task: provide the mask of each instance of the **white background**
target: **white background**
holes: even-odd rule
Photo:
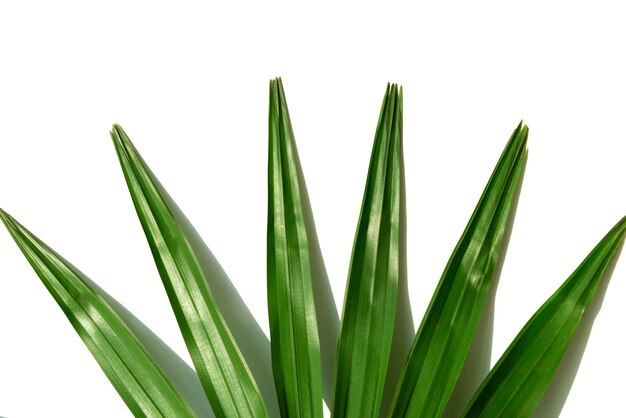
[[[341,308],[349,259],[377,117],[387,81],[404,85],[404,133],[407,195],[408,277],[414,322],[418,324],[443,269],[512,130],[522,118],[530,126],[529,159],[511,239],[496,298],[492,361],[496,360],[529,317],[559,285],[626,210],[625,120],[626,114],[625,14],[618,2],[486,4],[389,5],[381,7],[316,3],[312,6],[231,2],[229,6],[212,6],[199,2],[106,2],[99,6],[82,2],[2,2],[0,14],[0,206],[72,262],[132,312],[184,359],[190,362],[132,205],[107,132],[114,121],[122,124],[156,174],[216,256],[263,329],[268,332],[265,293],[266,176],[268,79],[282,75],[323,255],[337,305]],[[0,417],[125,417],[130,413],[6,232],[0,232]],[[616,267],[561,417],[615,417],[624,415],[626,259]]]

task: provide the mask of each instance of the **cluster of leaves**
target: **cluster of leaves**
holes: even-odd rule
[[[402,90],[390,84],[385,93],[378,124],[353,249],[336,352],[331,410],[333,417],[378,417],[392,344],[396,314],[402,246],[401,233],[403,211]],[[413,341],[389,409],[389,417],[441,417],[459,377],[494,279],[495,266],[501,261],[506,231],[510,225],[526,159],[528,128],[520,122],[510,138],[465,229],[452,254]],[[323,416],[321,357],[310,261],[309,238],[303,207],[303,192],[293,134],[281,79],[270,82],[267,259],[267,289],[270,324],[272,367],[281,417],[319,417]],[[213,411],[217,417],[268,417],[265,401],[244,358],[216,304],[210,288],[212,278],[206,276],[191,245],[153,175],[122,128],[116,124],[110,133],[135,207],[193,363]],[[125,322],[98,291],[76,269],[3,210],[0,217],[18,245],[134,415],[149,417],[195,417],[194,411]],[[551,380],[584,313],[626,233],[626,217],[607,234],[567,280],[530,319],[482,383],[463,411],[462,417],[530,417]]]

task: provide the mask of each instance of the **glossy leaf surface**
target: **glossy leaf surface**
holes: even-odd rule
[[[173,386],[141,343],[108,303],[83,280],[79,272],[9,215],[0,209],[0,217],[18,246],[53,297],[64,312],[74,328],[131,411],[136,417],[196,417],[187,403]],[[71,372],[71,365],[67,371]]]
[[[282,417],[322,417],[321,358],[312,284],[308,239],[303,212],[294,137],[281,79],[274,79],[270,84],[269,129],[267,258],[267,284],[273,371]]]
[[[626,233],[626,216],[607,234],[566,281],[544,304],[533,316],[516,337],[481,385],[463,413],[463,417],[489,417],[493,416],[512,417],[530,417],[537,406],[556,371],[574,334],[595,294],[599,284],[613,259]]]
[[[377,127],[360,216],[353,248],[336,359],[332,412],[334,417],[350,417],[361,418],[378,416],[383,388],[388,364],[396,312],[399,268],[399,240],[402,162],[402,91],[392,84],[386,91]]]
[[[500,259],[502,244],[506,228],[512,213],[512,203],[519,186],[522,172],[526,159],[526,147],[528,128],[521,122],[509,140],[479,201],[475,210],[445,269],[415,338],[401,376],[389,416],[398,417],[434,417],[441,416],[459,375],[468,352],[492,282],[495,267]]]
[[[135,207],[151,249],[156,264],[192,359],[212,408],[217,417],[267,417],[266,409],[256,384],[225,322],[216,305],[204,274],[190,244],[177,222],[144,162],[126,134],[119,125],[114,125],[111,134]]]

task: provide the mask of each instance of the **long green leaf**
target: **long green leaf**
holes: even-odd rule
[[[401,176],[402,170],[402,91],[395,84],[387,87],[378,123],[357,231],[353,248],[336,358],[332,412],[334,417],[374,417],[378,415],[389,357],[396,313],[399,263],[399,245]]]
[[[520,123],[508,142],[467,226],[446,267],[415,338],[403,370],[390,412],[391,417],[436,417],[441,416],[459,375],[468,352],[492,282],[495,267],[498,262],[507,224],[512,214],[512,202],[519,185],[527,154],[526,147],[528,128]]]
[[[154,360],[128,327],[107,302],[84,281],[78,271],[9,215],[0,209],[0,217],[18,246],[71,323],[115,388],[134,415],[140,417],[195,417],[193,411],[159,368]]]
[[[533,316],[523,328],[491,371],[477,391],[463,413],[463,417],[530,417],[537,406],[554,375],[574,334],[595,294],[599,284],[626,234],[626,216],[607,234],[566,281],[544,304]]]
[[[114,125],[111,134],[135,207],[151,249],[156,264],[195,367],[213,410],[217,417],[266,417],[267,412],[257,386],[223,318],[216,305],[204,274],[190,244],[173,215],[144,162],[126,134],[119,125]]]
[[[321,360],[313,292],[307,233],[303,213],[294,138],[283,88],[280,78],[270,81],[269,132],[267,263],[267,282],[273,370],[282,417],[322,417]]]

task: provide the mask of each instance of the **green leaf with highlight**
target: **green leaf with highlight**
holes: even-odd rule
[[[495,268],[501,256],[502,243],[507,225],[512,215],[512,203],[520,184],[521,175],[527,156],[526,146],[528,130],[521,122],[509,140],[467,226],[448,263],[416,335],[402,373],[390,411],[390,417],[434,417],[441,416],[458,378],[469,349],[492,283]]]
[[[349,417],[360,418],[378,416],[390,352],[396,313],[399,268],[401,179],[403,167],[402,154],[402,92],[395,84],[387,87],[377,127],[360,216],[353,248],[336,358],[332,412],[335,418]]]
[[[320,348],[313,293],[307,230],[305,225],[299,179],[295,143],[282,83],[280,78],[270,81],[269,130],[267,262],[267,285],[273,371],[282,417],[323,417],[322,400]]]
[[[128,137],[119,125],[114,125],[111,134],[134,205],[148,241],[156,264],[195,367],[216,417],[267,417],[267,412],[255,381],[226,324],[217,307],[202,269],[188,240],[182,231],[147,167]]]
[[[109,304],[83,279],[77,270],[4,211],[0,210],[0,217],[19,248],[56,301],[132,413],[137,417],[195,417],[194,412],[168,379],[142,344]]]
[[[569,344],[597,290],[600,282],[605,275],[607,268],[614,259],[626,233],[626,217],[624,217],[607,234],[566,281],[544,304],[533,316],[523,328],[488,375],[471,400],[463,413],[463,417],[530,417],[537,406],[556,372]]]

